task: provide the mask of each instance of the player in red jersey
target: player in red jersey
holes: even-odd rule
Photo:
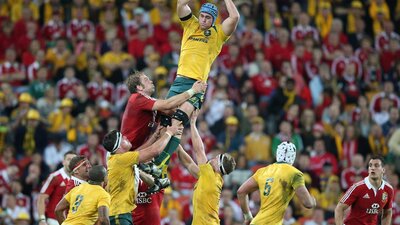
[[[68,167],[71,174],[71,177],[67,184],[65,192],[65,194],[75,187],[78,186],[83,183],[86,183],[89,177],[89,171],[92,167],[91,164],[85,156],[80,155],[73,158],[72,158],[70,162]]]
[[[382,179],[385,171],[383,158],[379,156],[372,156],[368,165],[368,171],[369,175],[363,180],[352,185],[347,191],[338,204],[335,210],[335,221],[337,225],[347,224],[356,225],[374,225],[378,224],[378,219],[381,218],[381,225],[391,225],[392,211],[393,190],[392,186]],[[344,221],[344,211],[351,206],[351,211]]]
[[[159,100],[151,97],[155,90],[155,87],[152,81],[143,72],[135,72],[126,79],[126,84],[131,95],[129,99],[123,115],[121,127],[121,133],[125,135],[132,145],[132,149],[142,149],[149,146],[144,142],[149,138],[153,128],[155,128],[157,123],[156,118],[158,111],[169,113],[194,95],[194,94],[204,92],[206,85],[200,82],[193,84],[191,91],[188,91],[165,100]],[[162,191],[152,195],[147,194],[148,187],[144,182],[140,181],[136,202],[137,206],[133,212],[133,221],[135,225],[160,225],[160,208],[163,197]]]
[[[62,163],[64,167],[50,174],[43,186],[38,197],[37,205],[38,209],[39,217],[39,225],[58,225],[56,218],[55,212],[55,208],[59,201],[61,200],[65,193],[66,186],[70,178],[68,166],[72,158],[76,156],[76,152],[71,151],[64,154],[64,159]]]

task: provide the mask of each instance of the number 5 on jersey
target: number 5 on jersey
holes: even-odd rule
[[[274,180],[274,178],[267,178],[266,181],[264,191],[264,196],[269,196],[269,195],[271,191],[271,184]]]
[[[77,211],[80,205],[83,200],[84,196],[83,198],[83,195],[77,195],[77,196],[73,205],[72,210],[71,208],[72,213],[78,212]]]

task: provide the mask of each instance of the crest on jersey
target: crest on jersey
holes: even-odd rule
[[[387,192],[384,192],[382,195],[382,202],[386,202],[387,200],[388,195]]]
[[[205,30],[204,33],[205,36],[207,37],[211,35],[211,30]]]

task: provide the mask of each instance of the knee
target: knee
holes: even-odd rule
[[[177,109],[175,113],[172,116],[172,118],[182,122],[182,123],[185,127],[188,123],[189,125],[189,117],[186,112],[180,109]]]

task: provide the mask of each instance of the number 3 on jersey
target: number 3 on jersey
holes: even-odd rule
[[[274,180],[274,178],[267,178],[266,181],[264,191],[264,196],[269,196],[269,195],[271,191],[271,184]]]
[[[78,212],[77,211],[80,205],[83,200],[84,196],[82,195],[77,195],[77,196],[73,205],[72,210],[71,208],[72,213]]]

